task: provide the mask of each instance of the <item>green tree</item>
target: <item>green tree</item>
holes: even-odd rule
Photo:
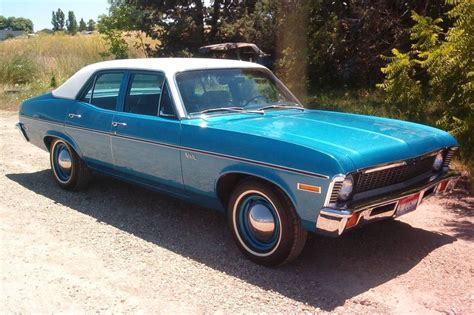
[[[413,11],[412,18],[415,23],[410,30],[410,37],[412,44],[408,52],[402,53],[397,50],[393,50],[393,56],[387,58],[388,63],[381,71],[386,75],[383,83],[379,85],[387,94],[387,102],[402,108],[407,106],[407,112],[416,113],[415,118],[419,120],[435,124],[450,131],[461,142],[461,157],[473,166],[474,146],[474,59],[474,3],[470,0],[452,0],[447,3],[455,6],[447,14],[448,18],[453,20],[453,24],[446,32],[441,26],[442,20],[419,15]]]
[[[139,0],[134,2],[130,6],[132,10],[139,12],[142,18],[140,22],[140,27],[146,34],[155,39],[159,39],[161,44],[154,48],[153,54],[161,56],[189,56],[196,52],[200,46],[204,45],[204,25],[205,9],[202,0],[187,0],[179,1],[181,5],[177,5],[176,1],[157,1],[151,2],[144,0]]]
[[[236,41],[255,41],[265,52],[273,52],[275,44],[276,33],[278,29],[276,25],[276,15],[271,11],[278,7],[280,1],[260,0],[213,0],[207,8],[203,0],[159,1],[136,0],[132,1],[112,1],[109,16],[119,15],[119,19],[128,23],[127,29],[141,30],[154,39],[158,39],[161,43],[155,47],[148,47],[149,54],[159,56],[190,56],[197,53],[199,47],[206,44],[231,40]]]
[[[0,16],[0,29],[9,29],[14,31],[18,31],[33,32],[33,24],[31,20],[25,18],[19,17],[10,17],[6,18],[2,16]]]
[[[0,15],[0,30],[8,28],[7,27],[7,18],[3,16]]]
[[[87,31],[91,31],[89,32],[95,31],[96,27],[96,23],[93,19],[89,19],[87,23]]]
[[[112,4],[109,15],[100,15],[97,25],[98,31],[102,34],[108,45],[108,52],[104,52],[103,55],[113,56],[117,59],[128,58],[128,45],[122,34],[125,31],[133,29],[134,25],[134,14],[128,11],[132,8],[128,6],[113,6]]]
[[[77,21],[75,15],[73,11],[69,11],[68,14],[68,18],[66,22],[66,27],[67,31],[71,34],[76,34],[78,29],[78,26]]]
[[[81,20],[79,22],[79,29],[78,27],[79,32],[81,32],[86,31],[87,27],[87,26],[83,18],[81,18]]]
[[[59,28],[58,22],[57,18],[56,13],[55,11],[52,11],[52,16],[51,23],[53,26],[53,31],[57,31]]]
[[[53,26],[53,31],[60,31],[64,30],[65,16],[63,11],[62,11],[59,7],[55,13],[53,10],[52,15],[52,20],[51,22]]]
[[[233,9],[223,6],[220,13],[217,17],[220,22],[217,26],[218,28],[216,32],[217,35],[214,39],[210,34],[204,38],[208,43],[212,43],[216,41],[240,41],[256,43],[264,52],[274,55],[277,47],[277,41],[281,27],[281,16],[283,13],[279,1],[262,0],[258,1],[249,1],[238,6]]]

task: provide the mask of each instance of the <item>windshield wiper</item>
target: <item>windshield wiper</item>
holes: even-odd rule
[[[221,107],[217,108],[212,108],[208,109],[195,113],[192,114],[194,115],[198,115],[210,113],[215,112],[225,111],[232,112],[247,113],[251,113],[264,114],[264,112],[260,110],[247,110],[241,107]]]
[[[272,104],[274,105],[270,105],[258,108],[257,110],[260,111],[264,111],[268,109],[297,109],[303,111],[305,110],[305,108],[301,106],[297,105],[290,105],[276,104]]]
[[[212,108],[200,111],[194,114],[202,114],[214,112],[225,111],[240,112],[244,109],[240,107],[221,107],[217,108]]]

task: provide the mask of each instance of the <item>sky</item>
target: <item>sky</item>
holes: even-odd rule
[[[52,29],[51,23],[52,13],[53,9],[55,12],[59,7],[65,14],[67,19],[67,11],[74,11],[78,23],[82,17],[86,22],[91,18],[97,21],[97,17],[102,14],[107,14],[109,6],[107,0],[0,0],[0,15],[7,17],[11,16],[28,18],[33,21],[35,31],[36,31],[46,28]]]

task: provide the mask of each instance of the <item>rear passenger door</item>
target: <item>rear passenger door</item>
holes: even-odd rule
[[[175,113],[175,109],[169,91],[164,74],[159,72],[129,72],[123,105],[115,115],[112,122],[112,149],[116,171],[124,175],[128,178],[136,180],[170,192],[182,193],[183,189],[179,144],[180,140],[180,123]]]
[[[91,80],[87,83],[81,94],[75,102],[70,102],[66,119],[66,125],[65,130],[76,143],[81,151],[84,160],[92,167],[108,171],[112,171],[114,168],[111,149],[110,131],[113,118],[119,103],[119,97],[121,88],[124,83],[125,73],[122,71],[103,71],[93,76]]]

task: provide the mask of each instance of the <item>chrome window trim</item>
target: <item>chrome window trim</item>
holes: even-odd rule
[[[154,71],[146,70],[132,70],[134,69],[128,71],[129,73],[126,84],[124,93],[123,106],[119,112],[127,114],[134,114],[143,116],[148,117],[159,117],[159,114],[161,106],[161,100],[163,92],[163,88],[167,80],[166,75],[163,71],[159,70],[152,70]],[[127,96],[131,96],[131,91],[134,79],[137,74],[142,75],[156,75],[154,76],[162,75],[163,81],[160,88],[160,95],[158,103],[157,111],[155,115],[151,115],[139,113],[135,113],[127,111],[125,111],[125,108],[127,100]]]
[[[127,79],[128,80],[127,74],[127,70],[123,69],[103,69],[93,72],[87,81],[86,81],[77,94],[74,99],[75,100],[89,105],[96,109],[117,112],[119,111],[121,92],[122,94],[122,87]],[[119,87],[119,92],[117,98],[115,109],[109,109],[101,107],[91,103],[93,96],[97,79],[104,74],[109,74],[111,73],[122,73],[123,77],[122,76],[122,81]],[[89,86],[91,90],[91,95],[88,102],[83,101],[82,99],[87,93]]]
[[[203,119],[199,116],[192,116],[188,114],[181,96],[176,79],[179,74],[186,72],[198,71],[215,70],[234,70],[238,69],[253,70],[260,70],[268,73],[277,83],[281,85],[281,87],[293,97],[296,98],[295,99],[303,109],[305,108],[302,104],[300,100],[283,84],[273,72],[266,68],[258,67],[250,67],[248,68],[204,68],[200,69],[188,70],[181,71],[174,73],[173,78],[173,84],[177,92],[177,101],[179,101],[181,109],[183,112],[183,119]]]

